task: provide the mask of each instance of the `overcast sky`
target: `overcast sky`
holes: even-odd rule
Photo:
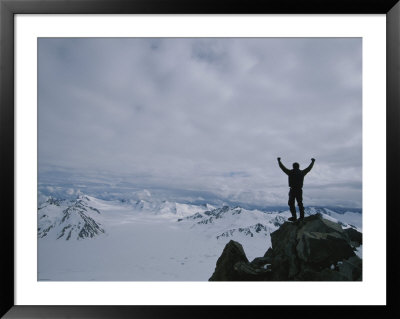
[[[288,192],[287,177],[278,167],[276,158],[281,157],[284,164],[290,169],[293,162],[299,162],[302,169],[308,166],[312,157],[316,159],[314,168],[305,178],[304,205],[339,205],[351,207],[362,207],[362,38],[144,38],[100,39],[39,39],[38,128],[38,156],[40,169],[64,168],[72,171],[108,173],[143,188],[157,187],[209,192],[226,199],[260,205],[286,205]]]

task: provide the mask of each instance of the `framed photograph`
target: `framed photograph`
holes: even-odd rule
[[[10,317],[59,317],[138,318],[204,316],[211,311],[222,317],[252,311],[305,316],[311,311],[320,311],[336,317],[365,313],[390,317],[399,313],[395,298],[394,254],[396,250],[394,202],[399,119],[399,4],[395,1],[349,1],[345,6],[331,1],[298,1],[225,5],[219,3],[172,1],[14,1],[1,1],[1,143],[3,224],[1,316]]]

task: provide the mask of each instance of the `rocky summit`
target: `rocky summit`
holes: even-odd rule
[[[277,230],[271,234],[272,247],[268,249],[264,256],[256,258],[249,262],[241,244],[232,240],[226,245],[216,264],[216,269],[208,281],[362,281],[362,261],[355,253],[356,248],[362,244],[362,234],[353,228],[343,229],[340,224],[323,218],[321,214],[316,214],[294,222],[286,222]]]

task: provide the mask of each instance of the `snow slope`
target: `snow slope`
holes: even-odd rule
[[[195,205],[175,203],[166,201],[146,201],[142,200],[133,202],[107,201],[88,196],[80,196],[74,201],[63,201],[50,198],[38,208],[38,280],[76,281],[207,281],[213,272],[218,258],[226,244],[231,239],[239,241],[243,246],[249,260],[263,255],[271,245],[270,233],[276,230],[290,215],[289,211],[281,211],[264,212],[257,210],[246,210],[240,207],[232,208],[225,206],[217,208],[209,205]],[[323,216],[332,220],[346,216],[327,210]],[[361,225],[361,213],[348,219],[355,225]],[[317,213],[317,209],[307,208],[306,215]],[[347,223],[343,222],[343,227],[350,227]]]

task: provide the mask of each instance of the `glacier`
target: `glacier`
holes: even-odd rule
[[[220,207],[209,204],[192,204],[152,199],[142,200],[106,200],[82,194],[73,199],[61,199],[48,197],[39,204],[38,211],[38,281],[207,281],[215,266],[217,260],[226,244],[232,239],[242,244],[249,260],[263,255],[271,245],[270,233],[278,229],[291,215],[289,210],[271,210],[265,211],[224,205]],[[306,207],[306,216],[320,213],[326,218],[341,223],[343,228],[352,227],[362,232],[362,215],[359,210],[337,211],[333,208]],[[361,255],[362,246],[356,252]]]

